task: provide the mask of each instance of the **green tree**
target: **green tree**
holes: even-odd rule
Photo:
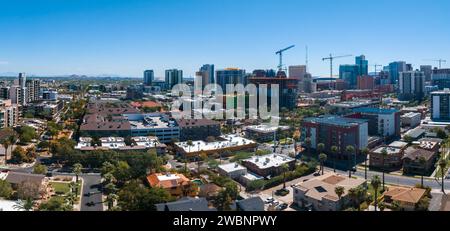
[[[109,212],[110,211],[112,210],[114,206],[114,202],[118,199],[118,195],[114,193],[109,193],[111,194],[108,194],[106,198],[106,202],[108,207]]]
[[[73,209],[73,207],[67,204],[64,197],[52,197],[51,199],[46,202],[41,203],[38,208],[39,211],[72,211]]]
[[[37,133],[36,133],[35,129],[29,126],[23,126],[19,128],[18,131],[20,142],[25,143],[29,143],[33,138],[34,140],[37,136]]]
[[[32,211],[35,205],[36,205],[35,201],[31,198],[26,198],[28,199],[22,200],[17,201],[15,205],[12,207],[20,211]]]
[[[4,180],[0,180],[0,198],[2,198],[9,199],[13,193],[13,191],[12,187],[10,183]]]
[[[289,170],[289,166],[287,164],[283,164],[281,167],[283,174],[283,189],[286,189],[286,174]]]
[[[375,211],[377,211],[378,199],[378,190],[381,183],[379,178],[380,177],[376,175],[374,176],[373,176],[371,180],[371,184],[374,190],[374,201]]]
[[[388,153],[386,149],[385,147],[381,152],[382,158],[382,188],[384,192],[385,186],[385,175],[386,169],[385,164],[385,160],[388,155]]]
[[[439,164],[438,162],[440,169],[441,167],[441,181],[442,179],[441,185],[441,189],[444,194],[445,194],[445,185],[444,187],[445,178],[446,170],[445,172],[447,165],[447,160],[446,162],[445,158],[441,158],[443,159],[440,159]]]
[[[365,149],[361,149],[363,150],[361,151],[364,157],[365,162],[364,164],[365,178],[367,181],[367,172],[368,166],[367,159],[368,159],[367,157],[369,153],[369,149],[367,148],[363,148]]]
[[[342,208],[342,199],[341,201],[342,196],[345,192],[345,188],[341,186],[337,186],[335,189],[335,193],[336,193],[339,199],[340,207],[341,210]]]
[[[325,147],[325,144],[324,143],[321,143],[317,144],[317,152],[318,154],[324,151]]]
[[[421,174],[421,188],[424,188],[424,177],[426,166],[427,161],[426,161],[425,157],[421,156],[419,158],[419,162],[420,166],[424,169],[422,173]]]
[[[319,156],[320,163],[321,167],[322,175],[324,175],[324,164],[327,159],[327,155],[325,153],[321,153]]]
[[[78,184],[79,180],[79,177],[82,173],[83,166],[79,163],[77,163],[73,165],[73,172],[76,176],[76,181]]]
[[[361,206],[357,205],[358,192],[356,188],[350,188],[348,192],[348,196],[350,199],[352,206],[352,207],[356,208]]]
[[[36,164],[33,169],[33,173],[35,174],[39,174],[44,175],[47,173],[47,167],[44,165],[40,164]]]
[[[355,148],[352,146],[350,145],[346,147],[346,151],[348,156],[347,156],[348,161],[347,162],[348,164],[349,178],[351,178],[351,174],[352,170],[351,161],[352,158],[351,157],[355,151]]]
[[[333,171],[336,172],[336,162],[338,151],[339,150],[337,146],[333,146],[331,147],[331,151],[333,158]]]
[[[238,190],[237,185],[233,182],[230,182],[226,183],[224,188],[220,191],[216,197],[215,196],[214,202],[217,208],[222,211],[226,211],[231,209],[231,205],[233,201],[237,198],[238,194]]]
[[[153,188],[149,189],[141,184],[136,180],[132,180],[125,185],[118,193],[118,205],[121,210],[126,211],[155,211],[156,209],[155,204],[173,201],[173,199],[167,191],[161,188]]]

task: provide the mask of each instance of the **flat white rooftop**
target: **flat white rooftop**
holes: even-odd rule
[[[181,178],[177,175],[173,174],[164,174],[166,175],[161,175],[157,176],[158,180],[160,181],[164,181],[177,180]]]
[[[254,164],[260,169],[264,169],[274,167],[278,167],[284,164],[286,164],[292,161],[294,161],[294,159],[286,155],[276,154],[267,154],[269,155],[259,156],[254,156],[248,159],[245,159],[244,161],[253,163]]]
[[[202,151],[200,150],[206,151],[217,150],[226,148],[242,146],[255,143],[254,141],[241,137],[237,135],[224,135],[219,137],[225,141],[206,142],[201,140],[197,141],[193,141],[193,145],[189,147],[189,145],[185,142],[181,142],[175,143],[178,147],[182,148],[186,153],[195,152]]]
[[[257,125],[247,126],[246,129],[248,130],[252,130],[258,132],[265,133],[274,132],[278,130],[278,129],[285,130],[289,129],[289,126],[273,126],[265,124],[261,124],[263,125]]]
[[[1,200],[0,201],[0,211],[24,211],[22,210],[17,208],[16,205],[17,205],[17,201]]]
[[[223,170],[224,171],[228,173],[236,171],[245,170],[247,169],[241,165],[240,165],[237,163],[231,163],[227,164],[219,165],[218,168]]]

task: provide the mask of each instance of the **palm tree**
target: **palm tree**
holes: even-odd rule
[[[13,206],[14,209],[26,211],[32,211],[34,206],[35,206],[35,203],[32,198],[31,199],[30,197],[25,200],[20,200],[14,205]]]
[[[73,207],[77,199],[77,194],[76,194],[72,191],[70,191],[66,196],[66,198],[65,198],[68,203]]]
[[[322,152],[325,148],[325,144],[321,143],[317,144],[317,149],[318,153]]]
[[[444,157],[439,161],[439,165],[441,169],[441,172],[442,181],[441,183],[442,191],[445,195],[444,185],[444,182],[446,170],[447,162]]]
[[[388,153],[386,149],[387,148],[384,148],[381,153],[382,157],[382,184],[383,188],[382,186],[383,192],[385,188],[385,170],[386,172],[385,163],[385,159],[388,155]]]
[[[114,193],[111,193],[107,195],[106,200],[108,208],[108,210],[111,210],[113,208],[114,204],[114,202],[118,199],[118,195]]]
[[[365,178],[367,181],[367,156],[369,152],[370,151],[366,148],[365,147],[362,151],[363,156],[364,154],[365,162],[364,164],[365,168],[364,166],[365,170],[364,168],[365,172]]]
[[[319,156],[320,163],[321,167],[322,175],[324,175],[324,163],[327,159],[327,155],[325,153],[321,153]]]
[[[348,161],[349,174],[349,178],[351,178],[351,174],[352,170],[350,157],[353,153],[355,150],[356,149],[352,146],[350,145],[346,147],[346,151],[348,156],[348,160],[347,163]]]
[[[358,190],[355,188],[351,188],[350,190],[349,188],[348,195],[352,203],[354,208],[356,207],[358,194]]]
[[[425,168],[426,162],[426,161],[425,157],[421,156],[420,158],[419,156],[419,161],[420,165],[423,169],[423,171],[421,175],[421,188],[424,188],[424,177],[426,166]]]
[[[283,164],[281,167],[281,168],[283,172],[283,189],[286,189],[286,173],[289,169],[289,166],[287,164]]]
[[[371,184],[374,190],[374,201],[375,211],[377,211],[378,199],[378,189],[380,185],[380,183],[381,183],[378,175],[374,175],[376,176],[373,176],[371,180]]]
[[[5,164],[7,163],[8,151],[8,149],[11,144],[10,140],[9,139],[5,139],[1,141],[1,143],[5,149]]]
[[[336,162],[338,150],[338,147],[336,146],[332,146],[331,148],[331,152],[333,156],[333,171],[336,172]]]
[[[189,151],[190,154],[191,151],[191,146],[193,146],[193,142],[192,140],[188,140],[187,143]],[[185,154],[185,171],[187,174],[187,154]]]
[[[337,186],[335,189],[335,193],[336,193],[339,199],[339,202],[341,206],[340,206],[342,210],[342,203],[341,198],[342,196],[345,192],[345,188],[341,186]]]
[[[308,154],[312,154],[309,152],[311,152],[310,148],[311,150],[311,139],[312,138],[308,137],[305,139],[305,143],[307,147],[308,153]]]
[[[76,176],[76,181],[78,184],[79,176],[80,174],[81,176],[83,166],[79,163],[77,163],[73,165],[73,172]]]

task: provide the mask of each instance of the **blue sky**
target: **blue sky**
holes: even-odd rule
[[[423,59],[438,58],[450,59],[450,1],[446,0],[365,0],[276,0],[90,0],[0,0],[0,73],[11,72],[25,72],[39,75],[80,74],[96,75],[103,74],[117,74],[123,76],[141,76],[144,69],[154,69],[159,78],[167,68],[179,68],[184,70],[186,76],[193,75],[202,64],[211,63],[216,64],[216,69],[228,67],[239,67],[251,71],[258,68],[276,68],[278,59],[274,52],[292,44],[297,46],[284,55],[286,65],[305,64],[305,45],[309,47],[310,72],[314,75],[328,75],[329,65],[320,59],[331,53],[339,55],[350,54],[356,55],[365,54],[371,65],[376,63],[384,65],[391,61],[402,60],[418,65],[428,63]],[[353,63],[353,57],[336,60],[335,70],[339,64]]]

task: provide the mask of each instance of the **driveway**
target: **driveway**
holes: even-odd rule
[[[81,211],[103,211],[103,204],[102,193],[100,190],[101,180],[101,176],[99,175],[86,175],[86,174],[81,176],[83,179],[83,190],[81,198]],[[89,203],[94,201],[93,205],[89,206],[88,203]],[[89,193],[91,194],[89,195],[85,195]]]

